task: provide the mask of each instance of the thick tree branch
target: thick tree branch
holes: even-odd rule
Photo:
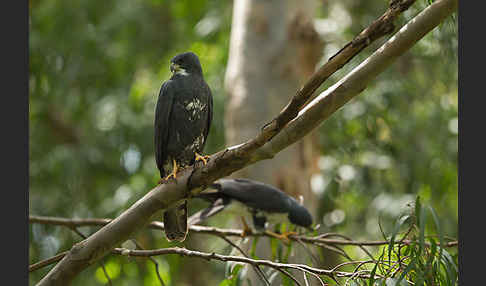
[[[360,92],[381,72],[387,67],[399,56],[405,52],[427,33],[439,24],[457,8],[457,0],[438,0],[428,7],[404,27],[391,39],[376,52],[335,85],[312,101],[307,107],[300,111],[299,115],[285,126],[282,131],[270,136],[264,135],[262,140],[258,139],[256,144],[250,142],[215,153],[207,165],[201,167],[199,163],[192,168],[188,168],[178,175],[178,179],[156,187],[110,223],[83,241],[75,245],[63,259],[40,281],[37,285],[68,285],[77,274],[87,267],[101,258],[150,221],[150,217],[156,212],[201,191],[215,180],[228,175],[252,163],[272,157],[281,150],[292,144],[304,136]]]

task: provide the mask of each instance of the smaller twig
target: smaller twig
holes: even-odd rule
[[[38,262],[33,264],[29,265],[29,272],[31,272],[39,269],[54,263],[59,261],[70,251],[64,251],[52,257]]]
[[[353,273],[338,271],[332,271],[313,267],[303,264],[296,264],[280,263],[267,260],[253,259],[245,257],[237,256],[222,255],[214,253],[208,253],[177,247],[149,250],[131,250],[119,248],[114,249],[115,253],[131,256],[136,256],[141,257],[174,254],[205,259],[205,260],[232,261],[258,265],[267,266],[276,269],[282,268],[285,269],[290,269],[305,270],[310,274],[331,276],[332,275],[336,275],[339,277],[348,277],[354,274]],[[363,277],[367,277],[365,274]]]
[[[318,242],[335,245],[375,246],[379,246],[389,244],[389,241],[385,240],[371,241],[355,241],[348,238],[337,233],[326,233],[315,237],[298,235],[289,236],[289,239],[297,241],[299,238],[302,242],[311,244]],[[34,223],[69,226],[104,226],[113,220],[111,219],[102,218],[82,219],[71,219],[55,217],[31,216],[29,218],[29,223]],[[215,235],[234,236],[241,237],[243,232],[241,229],[226,229],[207,226],[191,225],[188,230],[194,233],[210,234]],[[153,221],[147,225],[150,229],[164,230],[163,222]],[[267,236],[267,234],[258,232],[249,232],[245,235],[256,237],[263,236]],[[458,241],[451,241],[443,245],[443,247],[454,247],[458,245]],[[348,240],[334,239],[328,239],[329,236],[339,236],[347,239]],[[404,240],[400,242],[405,245],[408,245],[414,242],[414,240]],[[426,242],[425,245],[430,246],[430,243]],[[438,242],[437,246],[441,246]]]
[[[109,285],[112,286],[112,283],[111,278],[110,278],[108,273],[102,260],[101,261],[100,259],[99,264],[102,269],[105,276],[107,280]],[[77,234],[84,239],[88,238],[75,227],[73,226],[69,226],[69,228]]]
[[[112,286],[112,282],[106,270],[104,263],[100,261],[100,263],[99,263],[102,269],[104,274],[107,279],[109,285]]]
[[[346,280],[344,285],[348,285],[348,282],[359,276],[360,276],[361,273],[366,273],[371,271],[369,270],[360,270],[362,271],[353,272],[353,275],[349,276]],[[383,277],[379,275],[375,273],[375,276]]]
[[[337,265],[333,268],[330,270],[334,271],[341,267],[352,264],[360,264],[364,262],[366,263],[373,262],[375,261],[369,260],[365,261],[348,261],[341,263]]]
[[[314,244],[323,248],[325,248],[342,256],[351,261],[352,260],[350,256],[343,250],[337,246],[328,245],[324,243],[318,243],[320,242]]]
[[[321,285],[325,286],[325,284],[320,277],[320,276],[314,273],[313,272],[303,268],[299,266],[295,266],[298,267],[295,269],[298,269],[305,273],[308,273],[315,277],[316,277],[316,278],[321,284]]]
[[[349,241],[353,241],[352,239],[344,235],[337,233],[328,233],[327,232],[326,237],[333,236],[341,237],[342,238]],[[361,249],[373,260],[374,260],[374,258],[372,254],[363,246],[365,245],[356,245]],[[324,238],[323,236],[322,238]]]
[[[270,285],[270,283],[264,273],[258,265],[252,265],[255,271],[264,282],[266,285]],[[248,257],[248,256],[239,246],[234,243],[229,239],[224,236],[218,236],[227,242],[229,244],[238,250],[243,256]]]
[[[305,272],[303,272],[304,281],[306,286],[309,286],[309,283],[307,277],[307,273]]]
[[[320,281],[321,285],[325,285],[319,275],[325,275],[336,281],[335,277],[352,277],[369,278],[370,274],[365,274],[370,270],[364,270],[357,273],[321,269],[302,264],[296,264],[280,263],[267,260],[258,260],[245,257],[222,255],[214,253],[207,253],[193,250],[189,250],[185,248],[173,247],[175,248],[169,248],[149,250],[132,250],[121,248],[116,248],[111,251],[114,254],[135,257],[146,257],[171,254],[176,254],[191,257],[201,258],[207,260],[214,260],[226,262],[231,261],[245,263],[255,265],[267,266],[275,269],[281,272],[287,269],[291,269],[303,271],[315,277]],[[29,271],[31,271],[56,262],[61,260],[68,252],[68,250],[53,257],[32,265],[29,267]],[[297,280],[290,275],[286,274],[293,280]]]
[[[164,286],[165,286],[165,283],[164,283],[162,278],[159,272],[159,266],[157,261],[151,257],[148,257],[149,260],[152,261],[155,267],[156,274],[161,285]],[[144,250],[144,249],[135,239],[131,239],[131,240],[136,246],[138,248],[142,250]]]
[[[308,253],[311,258],[314,262],[314,264],[319,265],[321,261],[320,261],[319,257],[317,257],[313,252],[312,254],[312,250],[308,248],[304,242],[299,238],[296,238],[296,240]]]
[[[301,286],[300,282],[294,277],[292,276],[294,275],[290,274],[291,273],[283,269],[276,269],[280,272],[284,274],[290,278],[299,286]]]
[[[410,258],[410,256],[407,256],[405,257],[393,264],[389,271],[389,272],[392,271],[390,275],[391,278],[394,278],[397,273],[401,270],[403,270],[402,266],[403,267],[405,267],[407,266],[403,261]],[[396,267],[396,268],[394,271],[393,269]]]

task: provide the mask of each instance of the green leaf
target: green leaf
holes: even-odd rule
[[[375,280],[374,277],[380,261],[382,261],[385,253],[383,247],[380,257],[378,259],[377,264],[376,262],[370,274],[369,282],[368,285],[370,286],[374,285]]]
[[[433,217],[437,232],[438,233],[440,246],[439,247],[439,255],[438,259],[440,260],[442,255],[442,251],[444,243],[444,240],[442,231],[437,214],[436,213],[433,208],[429,206],[429,210]]]
[[[232,284],[231,280],[227,279],[226,279],[222,281],[221,281],[219,285],[220,286],[232,286]]]
[[[287,247],[287,251],[285,255],[282,260],[283,263],[287,263],[288,261],[288,259],[292,251],[292,243],[291,241]]]
[[[419,250],[418,255],[420,255],[422,250],[425,249],[425,229],[427,217],[427,212],[425,208],[425,207],[422,206],[421,209],[419,219],[418,217],[419,223]]]
[[[449,253],[444,249],[443,251],[443,255],[441,261],[441,263],[444,267],[446,271],[447,278],[451,285],[454,285],[457,278],[457,272],[458,270],[456,264]]]
[[[229,276],[224,280],[220,282],[219,286],[236,286],[238,283],[239,277],[239,273],[240,271],[244,266],[240,264],[236,264],[233,268],[231,272],[231,275]]]
[[[400,285],[399,284],[406,276],[412,269],[414,269],[417,258],[415,257],[414,257],[401,274],[396,283],[396,284]]]
[[[369,286],[373,286],[375,281],[375,278],[374,278],[378,265],[378,263],[376,263],[373,268],[370,274],[369,282],[368,284]]]
[[[393,230],[389,243],[388,248],[388,260],[391,261],[391,254],[395,240],[396,236],[398,233],[401,227],[407,220],[407,219],[411,217],[408,215],[404,215],[398,219]]]
[[[416,223],[420,228],[420,223],[419,219],[421,212],[422,208],[420,198],[420,196],[417,196],[415,203],[415,211]]]
[[[282,285],[285,286],[293,286],[293,281],[287,276],[282,274],[281,277],[282,281]]]
[[[269,272],[268,275],[269,273],[268,278],[269,276],[268,280],[270,283],[271,285],[280,272],[274,269],[272,269],[270,270],[274,272]]]
[[[257,257],[256,252],[257,243],[259,239],[259,237],[254,237],[252,241],[252,244],[249,255],[254,259],[258,259],[258,255]]]
[[[430,252],[429,256],[433,259],[435,259],[435,256],[437,252],[437,244],[436,240],[432,237],[428,237],[427,239],[430,245]]]
[[[276,258],[278,253],[279,241],[276,240],[278,239],[272,238],[271,237],[269,241],[271,249],[272,260],[276,260],[274,259]]]

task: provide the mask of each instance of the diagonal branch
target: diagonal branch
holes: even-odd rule
[[[102,260],[98,261],[98,262],[101,267],[106,278],[108,282],[108,285],[111,286],[113,285],[110,277],[108,273]],[[88,238],[87,237],[75,227],[71,227],[72,231],[74,232],[80,236],[84,239]]]
[[[323,65],[316,71],[303,87],[298,90],[296,94],[287,105],[274,120],[267,125],[259,136],[252,141],[257,142],[269,136],[271,138],[275,135],[289,122],[296,117],[298,113],[304,105],[312,96],[315,91],[333,74],[347,63],[364,49],[376,40],[392,32],[395,28],[393,22],[401,13],[409,8],[416,0],[404,0],[402,1],[392,1],[388,10],[334,55]]]
[[[83,241],[73,246],[67,255],[40,281],[37,285],[68,285],[76,275],[87,267],[103,257],[118,245],[129,238],[131,234],[150,222],[150,217],[158,211],[200,192],[212,182],[233,172],[258,161],[270,158],[285,148],[302,138],[355,96],[359,94],[380,73],[426,34],[438,25],[457,9],[457,0],[438,0],[425,9],[371,56],[336,84],[320,95],[301,110],[296,118],[291,117],[291,121],[277,133],[262,140],[258,140],[256,144],[245,143],[219,152],[211,156],[211,160],[205,165],[201,167],[199,163],[178,174],[178,179],[156,187],[139,200],[114,220]]]

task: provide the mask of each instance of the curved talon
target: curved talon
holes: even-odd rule
[[[177,177],[176,173],[174,172],[168,175],[168,176],[163,179],[166,181],[167,181],[171,178],[176,179]]]
[[[208,155],[203,155],[205,156],[198,154],[196,151],[195,155],[195,159],[196,163],[198,161],[203,161],[203,164],[206,165],[208,160],[210,159],[210,156]]]
[[[171,178],[173,178],[175,181],[177,177],[177,172],[179,168],[174,158],[173,160],[173,171],[169,175],[164,178],[162,178],[158,181],[157,185],[159,185],[167,181]]]

